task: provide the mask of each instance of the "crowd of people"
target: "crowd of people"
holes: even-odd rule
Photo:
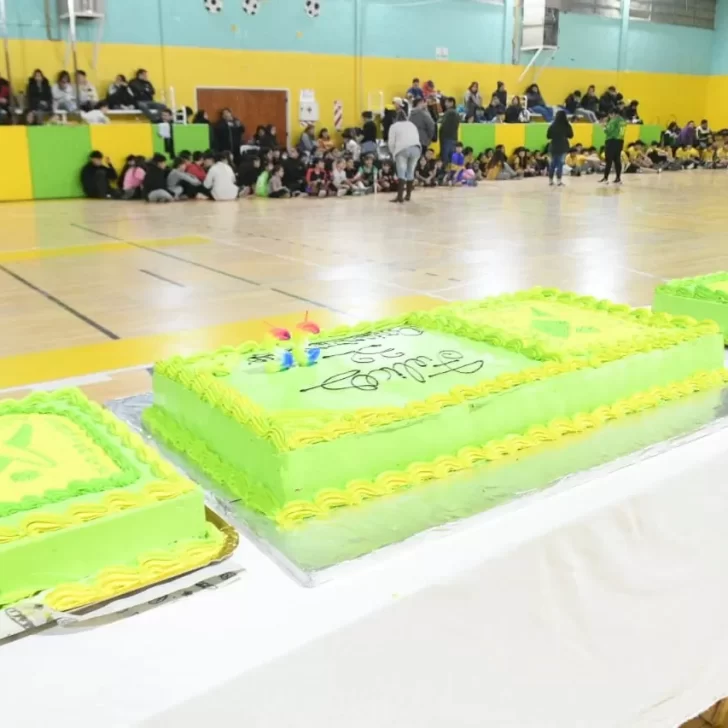
[[[571,119],[594,123],[606,118],[614,110],[629,123],[642,123],[639,113],[639,100],[627,101],[621,93],[613,86],[608,87],[601,95],[597,95],[596,86],[590,85],[583,94],[579,89],[569,93],[561,105],[552,105],[546,102],[538,84],[530,84],[521,95],[513,95],[509,101],[505,82],[498,81],[486,105],[478,81],[473,81],[466,90],[461,104],[454,98],[441,93],[436,89],[434,81],[430,80],[421,86],[419,78],[415,78],[403,98],[394,98],[395,106],[406,102],[411,105],[422,99],[435,120],[446,111],[446,103],[456,109],[462,121],[470,123],[527,123],[536,117],[550,123],[559,109],[563,109]]]
[[[77,70],[73,76],[65,70],[59,72],[52,84],[41,69],[36,69],[28,80],[24,96],[11,99],[11,88],[8,80],[0,77],[0,124],[10,124],[16,122],[15,111],[20,108],[22,115],[20,121],[29,126],[60,122],[65,115],[78,114],[86,123],[96,124],[109,122],[107,114],[110,110],[119,111],[138,111],[154,122],[159,122],[162,112],[168,108],[162,103],[155,100],[156,90],[149,78],[147,70],[139,68],[129,82],[124,75],[119,74],[109,86],[105,95],[100,95],[84,70]]]

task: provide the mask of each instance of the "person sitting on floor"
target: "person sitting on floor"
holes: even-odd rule
[[[204,183],[204,188],[210,191],[212,199],[219,201],[228,201],[237,199],[239,194],[239,188],[237,187],[235,174],[232,168],[228,162],[229,157],[223,152],[218,152],[215,156],[215,162],[210,168]]]
[[[695,169],[699,164],[699,160],[700,156],[698,150],[693,147],[692,144],[683,144],[675,150],[675,158],[681,165],[685,169]]]
[[[705,148],[713,143],[713,134],[709,126],[707,119],[703,119],[700,124],[695,130],[695,140],[697,148]]]
[[[237,175],[237,183],[241,191],[241,196],[250,196],[254,194],[257,182],[262,170],[262,165],[260,156],[256,154],[245,156],[238,168]]]
[[[146,166],[146,172],[142,188],[143,196],[148,202],[159,203],[164,203],[173,202],[175,198],[167,189],[167,159],[165,155],[160,153],[156,153]]]
[[[207,173],[203,166],[203,162],[204,156],[202,152],[197,151],[192,154],[192,160],[187,164],[186,172],[198,179],[201,184],[205,180]]]
[[[122,198],[126,200],[141,199],[143,195],[143,186],[146,175],[145,161],[143,156],[127,158],[127,163],[122,178]]]
[[[167,177],[167,189],[178,199],[184,198],[189,199],[196,199],[201,183],[199,179],[193,175],[187,172],[188,162],[181,156],[174,160],[174,161]]]
[[[728,168],[728,139],[725,139],[722,144],[719,144],[716,150],[715,154],[714,169],[724,169]]]
[[[108,157],[105,159],[101,151],[92,151],[86,165],[82,168],[80,177],[83,190],[87,198],[94,199],[116,199],[120,198],[120,191],[115,187],[110,184],[118,179],[117,173]]]
[[[325,168],[325,160],[319,157],[306,172],[306,193],[312,197],[326,197],[328,194],[328,175]]]
[[[291,196],[291,192],[283,183],[283,179],[284,171],[282,165],[275,165],[271,173],[269,180],[269,189],[268,198],[287,198]]]
[[[304,193],[305,187],[306,166],[299,153],[295,147],[288,150],[286,158],[282,160],[282,164],[284,171],[283,183],[291,192],[292,196],[298,196]]]

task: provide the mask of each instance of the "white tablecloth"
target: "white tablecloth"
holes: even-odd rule
[[[99,628],[56,629],[0,647],[0,713],[3,725],[70,727],[239,725],[248,728],[466,728],[472,726],[560,728],[675,726],[728,694],[728,432],[723,431],[570,490],[532,500],[526,507],[503,509],[501,518],[472,518],[453,532],[431,533],[369,559],[358,568],[314,589],[300,587],[251,544],[244,541],[237,556],[248,569],[239,581]]]

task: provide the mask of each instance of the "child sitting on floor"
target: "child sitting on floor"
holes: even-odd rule
[[[418,160],[415,173],[415,177],[417,185],[423,187],[433,187],[436,185],[434,171],[434,167],[430,169],[428,161],[425,156],[421,156]]]
[[[577,145],[571,148],[565,158],[563,172],[572,176],[581,176],[584,170],[586,159],[582,152],[581,145]]]
[[[697,168],[699,160],[699,151],[689,144],[684,144],[675,150],[675,159],[681,164],[684,169],[693,169]]]
[[[450,161],[447,180],[447,184],[451,185],[455,184],[459,174],[461,173],[464,168],[464,163],[463,144],[458,141],[455,145],[455,151],[452,153]]]
[[[716,151],[715,160],[715,169],[723,169],[728,168],[728,140],[724,141],[722,146],[719,146]]]
[[[378,191],[387,192],[394,190],[397,185],[397,178],[392,166],[391,161],[387,160],[381,162],[381,169],[378,178]]]
[[[283,180],[284,171],[282,165],[275,165],[270,175],[268,196],[271,198],[287,198],[291,196],[290,190],[283,185]]]
[[[142,189],[146,173],[144,157],[138,157],[130,156],[127,160],[127,168],[122,180],[122,198],[126,200],[139,199],[143,197]]]
[[[334,164],[332,172],[332,185],[337,196],[341,197],[352,193],[353,183],[347,178],[346,164],[346,160],[342,159],[338,159]]]
[[[254,194],[257,181],[261,171],[261,159],[257,154],[254,156],[249,156],[245,157],[238,168],[237,179],[238,186],[241,188],[241,196],[248,196]]]
[[[377,170],[374,164],[374,158],[372,154],[368,154],[363,157],[361,166],[360,166],[356,180],[359,183],[358,188],[363,191],[368,193],[374,191],[377,177]]]
[[[191,160],[188,164],[186,169],[187,173],[198,179],[201,183],[204,182],[207,173],[203,166],[203,153],[198,151],[193,154]]]
[[[309,167],[306,176],[306,191],[309,196],[324,197],[328,196],[328,176],[325,167],[325,161],[322,159],[317,159],[313,166]]]

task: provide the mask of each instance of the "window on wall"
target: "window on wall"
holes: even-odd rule
[[[679,25],[709,29],[714,29],[717,0],[631,0],[630,9],[630,18],[658,23]]]
[[[621,18],[621,0],[546,0],[546,6],[558,9],[564,12],[571,12],[583,14],[596,15],[611,18]]]
[[[714,29],[717,0],[630,0],[630,19],[659,23],[679,25],[709,29]],[[569,12],[596,15],[611,18],[621,18],[621,0],[546,0],[546,6]]]

